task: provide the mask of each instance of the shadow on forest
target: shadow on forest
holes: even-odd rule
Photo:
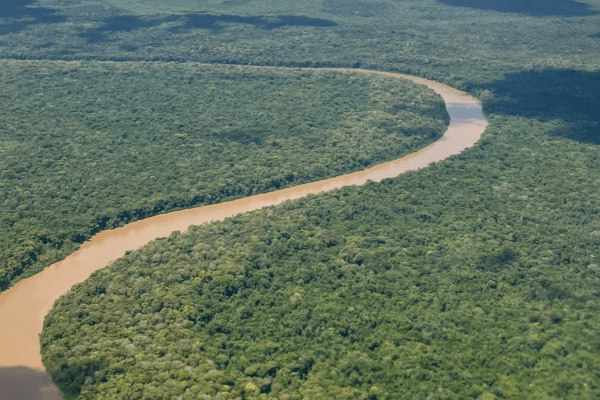
[[[533,118],[543,121],[559,119],[566,123],[566,129],[554,133],[560,136],[581,142],[600,144],[600,72],[548,69],[508,74],[501,80],[477,88],[491,90],[494,94],[494,100],[484,102],[484,112],[489,113],[496,113]]]
[[[157,26],[161,24],[173,21],[177,19],[176,15],[163,18],[146,20],[136,16],[115,16],[102,21],[105,23],[101,27],[87,30],[79,36],[86,38],[90,43],[105,42],[107,39],[104,33],[111,32],[130,32],[142,28],[147,28]]]
[[[599,12],[592,10],[589,5],[571,0],[437,0],[442,3],[451,6],[475,8],[482,10],[491,10],[508,13],[517,13],[540,17],[547,16],[570,17],[587,16],[599,14]]]
[[[34,0],[1,0],[2,4],[0,8],[0,19],[8,19],[9,21],[0,24],[0,35],[5,35],[11,33],[16,33],[21,31],[32,25],[48,23],[58,23],[66,21],[66,17],[56,14],[56,10],[40,7],[27,7],[34,3]]]
[[[222,24],[227,23],[248,24],[264,30],[270,30],[286,26],[325,27],[336,26],[335,22],[323,19],[284,15],[275,17],[226,15],[196,14],[187,14],[182,16],[176,15],[161,18],[149,19],[144,19],[137,16],[117,16],[107,19],[103,26],[84,32],[81,36],[86,38],[90,42],[103,42],[107,40],[105,33],[112,32],[130,32],[140,28],[145,28],[157,26],[161,24],[170,22],[181,21],[181,24],[174,26],[169,29],[172,33],[178,33],[188,31],[192,29],[207,29],[213,31],[213,33],[219,33],[223,28]]]
[[[330,14],[336,15],[349,16],[372,17],[384,13],[387,8],[387,4],[361,0],[323,0],[323,11]]]
[[[5,399],[20,399],[43,400],[63,400],[57,388],[53,384],[49,374],[46,372],[19,366],[20,367],[4,367],[0,368],[0,384],[1,394],[0,398]]]

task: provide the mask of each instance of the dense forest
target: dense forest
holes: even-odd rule
[[[600,62],[600,39],[593,36],[600,33],[600,0],[544,0],[519,1],[417,0],[212,0],[208,1],[172,0],[167,2],[159,0],[37,0],[4,0],[14,6],[0,10],[0,58],[52,59],[197,61],[216,63],[293,66],[359,66],[363,68],[410,73],[429,78],[461,88],[468,88],[468,84],[493,82],[506,73],[549,68],[595,70]]]
[[[599,157],[596,147],[549,135],[557,122],[535,122],[519,117],[490,116],[492,126],[477,148],[426,169],[365,187],[350,187],[240,216],[157,241],[101,270],[56,303],[45,324],[42,342],[44,363],[63,393],[85,399],[217,398],[342,399],[392,398],[429,399],[593,399],[599,392],[600,267],[595,259],[600,251],[598,180]]]
[[[168,210],[216,202],[343,174],[410,153],[441,137],[449,120],[442,98],[427,88],[400,79],[351,73],[158,63],[107,63],[0,61],[0,203],[4,205],[0,210],[0,290],[66,256],[95,232]]]
[[[92,399],[597,399],[600,395],[600,251],[600,156],[600,1],[348,0],[171,0],[4,0],[0,18],[0,105],[2,226],[4,285],[10,285],[20,267],[24,276],[69,253],[92,232],[169,209],[231,198],[339,173],[349,158],[354,169],[432,141],[448,120],[438,97],[424,90],[413,103],[414,85],[344,74],[197,66],[194,62],[271,66],[356,67],[411,73],[464,89],[481,99],[490,124],[480,143],[463,154],[393,179],[314,196],[172,235],[125,256],[61,297],[46,319],[41,341],[44,365],[67,398]],[[415,119],[434,129],[426,132],[393,122]],[[340,131],[352,136],[345,142],[334,138]],[[305,174],[288,181],[297,167]],[[19,262],[8,265],[6,253]]]

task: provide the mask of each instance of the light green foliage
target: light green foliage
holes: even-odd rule
[[[599,357],[600,254],[598,126],[600,82],[600,16],[565,18],[555,16],[541,17],[446,6],[434,0],[214,1],[42,0],[37,3],[54,8],[68,20],[57,24],[40,23],[0,36],[0,58],[206,62],[263,65],[360,67],[411,73],[445,82],[479,95],[492,123],[483,140],[473,149],[427,169],[379,184],[347,189],[239,217],[163,240],[131,254],[72,290],[48,317],[42,339],[44,364],[69,396],[91,399],[243,398],[316,399],[597,399],[600,395]],[[11,201],[10,215],[18,216],[2,233],[25,257],[49,233],[19,227],[31,223]],[[197,139],[173,125],[164,125],[164,146],[129,145],[147,156]],[[120,212],[139,210],[138,203],[123,203],[104,197],[84,207],[107,207],[108,224],[120,223]],[[150,213],[184,205],[190,190],[173,186]],[[118,153],[124,138],[89,137],[104,146],[103,156],[114,162],[108,150]],[[0,132],[1,157],[18,147],[7,124]],[[77,215],[72,213],[51,226],[51,232],[70,232]],[[133,103],[124,100],[105,109],[132,118]],[[51,192],[34,206],[61,216],[64,208],[47,202]],[[16,197],[32,177],[1,188]],[[53,239],[58,245],[53,260],[74,246]],[[176,69],[160,78],[171,83],[185,73]],[[84,166],[80,162],[63,167],[71,177]],[[31,105],[6,114],[27,117]],[[123,177],[114,175],[119,190],[129,190]],[[110,73],[100,78],[127,88]],[[9,164],[4,170],[16,175],[22,171]],[[179,90],[169,94],[173,100],[188,92]],[[166,101],[163,88],[157,90],[161,104]],[[283,153],[281,148],[273,148],[271,158]],[[182,159],[176,151],[165,160]],[[273,170],[253,170],[250,177]],[[119,165],[136,165],[119,157]],[[599,0],[587,0],[598,11]],[[180,106],[171,116],[188,109]]]
[[[550,136],[557,123],[531,122],[521,118],[490,115],[491,125],[481,143],[467,153],[392,180],[343,189],[243,215],[160,240],[98,272],[59,301],[46,319],[42,342],[44,364],[65,393],[85,400],[109,395],[126,399],[217,396],[225,390],[233,398],[259,398],[252,384],[267,398],[430,399],[591,399],[599,393],[598,361],[600,318],[598,311],[600,276],[593,262],[600,254],[599,221],[589,217],[598,206],[596,174],[600,161],[595,147]],[[123,347],[131,343],[140,354],[136,358]],[[108,300],[116,293],[123,300],[116,306]],[[88,358],[94,351],[99,353],[93,362]]]
[[[67,254],[97,231],[172,209],[218,202],[350,172],[412,152],[441,136],[448,118],[441,98],[430,90],[406,81],[386,77],[347,73],[161,63],[87,63],[0,61],[0,195],[0,290]]]

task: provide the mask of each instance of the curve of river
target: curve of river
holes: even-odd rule
[[[190,225],[198,225],[303,197],[310,194],[316,194],[351,185],[361,185],[370,180],[378,182],[383,179],[395,177],[405,172],[419,169],[459,153],[475,144],[488,126],[479,101],[466,93],[436,82],[408,75],[368,70],[330,68],[330,70],[376,74],[409,80],[427,86],[443,97],[450,117],[450,125],[442,138],[420,150],[393,161],[377,165],[362,171],[222,203],[163,214],[128,224],[123,227],[98,233],[64,260],[52,265],[39,273],[22,281],[0,294],[0,368],[0,380],[0,389],[5,390],[27,390],[26,397],[18,398],[60,399],[58,389],[52,385],[41,361],[39,335],[42,331],[44,318],[58,298],[67,293],[72,286],[87,279],[91,273],[102,268],[124,255],[126,251],[135,250],[158,238],[168,236],[174,231],[186,231]]]

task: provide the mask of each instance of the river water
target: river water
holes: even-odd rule
[[[470,147],[478,141],[487,126],[480,103],[476,99],[465,93],[436,82],[407,75],[355,69],[337,69],[343,71],[380,74],[409,80],[427,86],[442,96],[450,117],[450,126],[441,139],[422,149],[396,160],[377,165],[362,171],[218,204],[171,212],[131,223],[123,227],[102,232],[83,244],[80,249],[63,260],[24,280],[0,294],[0,397],[19,399],[41,399],[48,400],[61,399],[57,388],[51,384],[41,361],[39,335],[42,331],[44,317],[51,309],[54,302],[74,285],[87,279],[91,273],[102,268],[124,255],[126,251],[135,250],[158,238],[168,236],[175,231],[185,232],[189,226],[202,224],[295,199],[311,194],[316,194],[351,185],[362,185],[369,180],[378,182],[383,179],[395,177],[405,172],[426,167],[431,163],[441,161]]]

